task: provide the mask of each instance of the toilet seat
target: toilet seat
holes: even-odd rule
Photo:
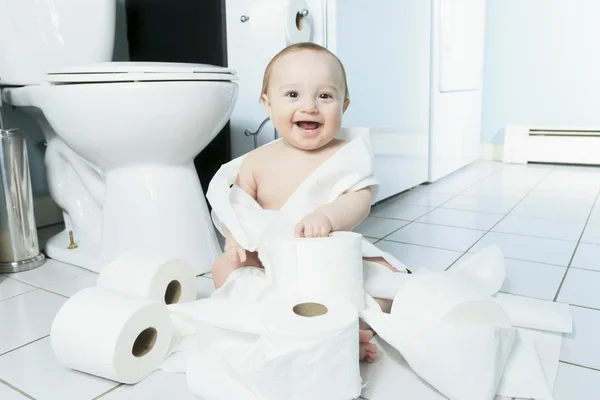
[[[46,74],[45,81],[50,84],[104,83],[131,82],[174,81],[231,81],[238,80],[233,69],[204,64],[133,62],[105,62],[78,66],[64,67]]]

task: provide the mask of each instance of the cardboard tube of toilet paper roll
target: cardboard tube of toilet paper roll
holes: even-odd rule
[[[196,299],[196,278],[192,266],[187,262],[181,259],[167,260],[161,258],[131,253],[126,253],[109,263],[100,271],[97,281],[97,287],[134,296],[157,300],[169,304],[188,302]]]
[[[363,264],[361,247],[362,241],[362,235],[351,232],[336,232],[328,237],[320,238],[307,238],[284,240],[272,240],[265,246],[265,250],[269,266],[269,273],[276,291],[282,294],[298,293],[303,294],[330,295],[344,301],[348,301],[361,311],[365,306],[365,296],[363,282]]]
[[[139,382],[155,370],[167,355],[172,335],[171,321],[165,304],[157,301],[136,297],[92,287],[82,290],[69,299],[61,308],[54,319],[51,329],[51,346],[58,361],[67,367],[114,381],[131,384]]]
[[[258,58],[268,62],[279,51],[292,44],[311,41],[313,25],[311,11],[306,0],[259,0],[250,2],[249,19],[246,23],[250,30],[251,40]]]

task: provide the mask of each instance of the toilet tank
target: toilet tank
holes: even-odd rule
[[[0,0],[0,86],[17,86],[38,84],[42,81],[46,72],[50,70],[55,71],[63,66],[112,61],[115,28],[116,0]]]

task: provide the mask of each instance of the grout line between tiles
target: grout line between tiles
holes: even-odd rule
[[[573,251],[565,272],[553,300],[554,301],[558,300],[559,295],[570,269],[572,263],[574,259],[586,229],[590,218],[593,212],[593,206],[589,212],[586,221],[576,245]],[[596,197],[594,201],[594,205],[597,201],[600,193],[600,190],[596,193]]]
[[[61,297],[63,297],[68,299],[71,297],[51,290],[46,288],[39,288],[42,290],[49,293],[57,295]]]
[[[566,304],[570,306],[575,307],[586,309],[594,311],[600,311],[600,308],[595,308],[593,307],[580,305],[574,304],[565,303],[557,302],[558,303],[562,304]]]
[[[566,364],[583,368],[594,371],[600,372],[600,369],[583,365],[578,364],[566,361],[564,361],[560,360],[560,363],[562,363]]]
[[[405,225],[397,229],[381,238],[378,242],[388,237],[394,233],[410,225],[426,215],[439,208],[442,208],[442,206],[458,196],[463,192],[471,188],[498,171],[494,171],[484,176],[483,176],[471,185],[463,189],[457,193],[451,194],[445,194],[451,196],[447,201],[441,202],[438,206],[434,207],[430,210],[410,221]],[[416,189],[411,187],[411,189],[390,198],[391,199],[402,194],[410,191]],[[406,219],[388,218],[393,219],[407,221]],[[390,199],[386,199],[381,203],[384,203]],[[422,192],[425,193],[430,193],[428,192]],[[442,250],[447,250],[446,248]]]
[[[3,356],[31,344],[48,337],[51,336],[48,334],[41,337],[26,343],[21,345],[17,347],[0,354],[0,356]]]
[[[407,244],[408,245],[427,248],[436,249],[458,253],[463,253],[464,251],[463,250],[459,250],[446,248],[424,245],[412,243],[400,241],[387,239],[381,239],[378,241],[383,241],[393,243]]]
[[[11,384],[4,380],[0,378],[0,384],[3,384],[9,387],[19,393],[25,396],[30,399],[35,400],[35,398],[34,398],[25,392]]]
[[[31,290],[28,290],[24,292],[20,293],[4,298],[0,299],[0,303],[7,300],[17,297],[21,295],[27,294],[39,289],[39,288],[36,287],[28,284],[27,285],[31,287]],[[22,282],[18,281],[21,283],[24,283]]]
[[[485,237],[499,224],[509,215],[511,211],[512,211],[528,197],[532,191],[536,189],[542,182],[548,178],[549,174],[548,174],[541,178],[539,182],[530,189],[530,191],[525,194],[510,210],[501,218],[481,237],[476,241],[467,249],[463,255],[466,254],[474,247]],[[447,270],[451,268],[461,257],[460,257],[452,263],[445,269]]]
[[[120,383],[118,384],[105,392],[104,392],[97,396],[92,399],[92,400],[96,400],[101,398],[110,393],[114,391],[123,385],[124,384]]]

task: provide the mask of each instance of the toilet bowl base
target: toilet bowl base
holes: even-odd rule
[[[108,262],[99,258],[99,243],[91,243],[84,240],[80,241],[76,240],[77,248],[69,249],[70,240],[68,232],[66,229],[55,235],[48,240],[45,246],[45,252],[48,257],[55,260],[73,265],[98,273],[102,267]]]

